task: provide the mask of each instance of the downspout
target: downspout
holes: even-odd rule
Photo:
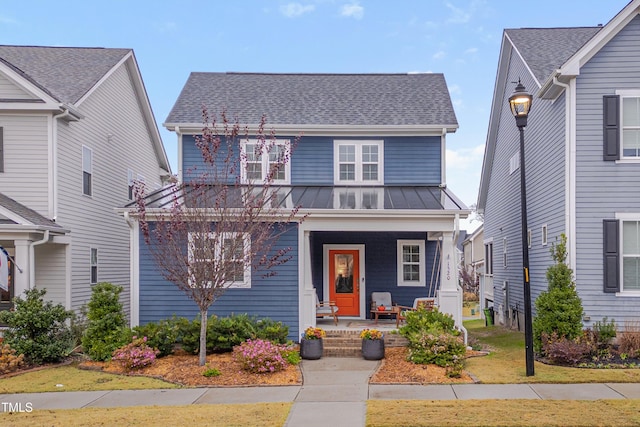
[[[574,128],[575,121],[573,115],[575,113],[574,102],[574,92],[570,85],[559,81],[556,75],[553,78],[553,84],[564,88],[566,96],[565,103],[565,115],[566,119],[565,134],[565,204],[565,216],[566,232],[569,243],[569,266],[575,273],[576,269],[576,256],[575,191],[576,161],[576,144]]]
[[[54,115],[52,121],[52,171],[52,192],[51,197],[52,211],[51,209],[52,219],[55,223],[57,219],[58,207],[58,173],[57,175],[58,165],[57,146],[58,142],[57,127],[58,119],[70,116],[71,114],[68,108],[63,108],[63,112],[57,115]]]
[[[45,230],[43,238],[41,240],[32,242],[29,246],[29,261],[30,259],[29,266],[29,289],[35,289],[35,246],[37,246],[48,242],[49,240],[50,230]]]

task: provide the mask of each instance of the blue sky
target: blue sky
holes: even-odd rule
[[[447,185],[468,205],[476,202],[485,141],[503,28],[589,26],[605,24],[627,4],[628,0],[585,1],[581,0],[542,0],[523,2],[496,0],[213,0],[206,1],[186,0],[112,0],[103,2],[67,0],[61,3],[47,0],[31,1],[0,0],[0,43],[12,45],[70,46],[130,48],[134,50],[172,167],[177,170],[176,136],[161,126],[191,71],[359,73],[443,72],[449,87],[460,127],[458,131],[447,138]]]

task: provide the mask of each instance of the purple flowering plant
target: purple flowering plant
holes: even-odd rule
[[[147,343],[147,337],[138,338],[137,336],[132,336],[132,342],[115,350],[112,355],[112,360],[121,365],[127,371],[138,369],[151,364],[154,362],[159,351],[150,347]]]
[[[233,351],[234,358],[241,363],[244,369],[253,373],[272,373],[285,369],[289,364],[283,354],[288,351],[290,346],[275,344],[267,340],[257,339],[253,340],[249,339],[240,345],[235,347]]]

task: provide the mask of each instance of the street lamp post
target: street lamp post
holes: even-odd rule
[[[527,119],[531,108],[532,100],[532,95],[526,92],[524,85],[519,80],[517,85],[513,94],[509,99],[509,104],[516,121],[520,136],[520,165],[521,187],[521,212],[522,234],[523,269],[524,283],[524,305],[526,371],[526,376],[534,376],[534,370],[533,337],[532,320],[531,293],[530,287],[529,274],[528,230],[527,219],[526,192],[525,172],[524,137],[524,129],[527,125]]]

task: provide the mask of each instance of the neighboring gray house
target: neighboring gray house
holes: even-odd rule
[[[11,298],[30,288],[46,288],[48,299],[76,310],[90,299],[92,283],[107,281],[124,286],[122,301],[129,310],[129,226],[114,210],[130,201],[133,180],[143,180],[150,189],[161,186],[164,177],[170,174],[170,168],[132,49],[11,46],[0,46],[0,244],[16,261],[11,264],[9,290],[0,290],[0,310],[9,308]]]
[[[523,311],[523,283],[520,206],[519,138],[515,120],[509,109],[508,100],[519,78],[534,98],[525,134],[525,154],[532,299],[547,289],[546,270],[551,264],[550,247],[563,232],[568,238],[568,261],[574,272],[578,291],[584,306],[584,323],[586,328],[605,317],[614,318],[620,327],[624,321],[638,320],[640,309],[640,145],[640,0],[633,0],[605,26],[582,28],[510,29],[504,31],[488,132],[478,203],[478,209],[484,212],[484,232],[487,284],[493,287],[498,322],[518,321]]]

